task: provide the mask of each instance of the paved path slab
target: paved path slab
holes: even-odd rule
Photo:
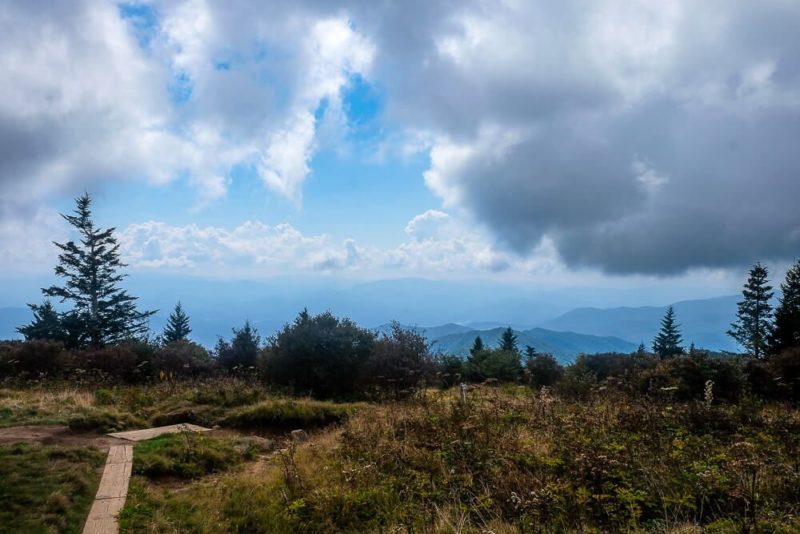
[[[127,494],[129,482],[132,470],[133,445],[115,445],[110,447],[105,466],[96,496],[83,531],[84,534],[116,534],[118,530],[117,515],[123,508]]]
[[[164,434],[177,433],[186,431],[195,432],[206,432],[212,430],[207,428],[191,424],[177,424],[140,430],[120,432],[109,434],[108,435],[115,438],[119,438],[135,442],[147,440],[157,437]]]

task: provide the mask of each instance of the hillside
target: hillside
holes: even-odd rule
[[[539,323],[542,328],[557,330],[567,330],[584,334],[614,336],[637,344],[643,341],[647,346],[656,334],[667,307],[644,306],[646,307],[591,308],[577,308],[554,319]],[[735,317],[738,296],[724,296],[709,299],[681,301],[673,305],[677,319],[681,326],[684,342],[688,345],[693,342],[699,347],[715,350],[736,351],[738,346],[725,334]]]

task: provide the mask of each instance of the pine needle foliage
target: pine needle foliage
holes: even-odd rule
[[[149,318],[155,311],[137,311],[136,299],[119,286],[126,275],[118,272],[127,265],[120,260],[119,244],[114,236],[115,227],[104,229],[95,226],[92,217],[90,196],[86,193],[76,200],[76,208],[73,215],[61,215],[80,235],[80,240],[55,244],[60,251],[55,273],[64,280],[63,285],[55,285],[43,289],[44,295],[73,303],[72,317],[80,324],[80,343],[95,346],[118,342],[139,336],[147,332]]]
[[[676,323],[674,308],[670,305],[661,321],[661,327],[653,342],[653,351],[662,359],[667,359],[682,353],[683,351],[681,344],[683,340],[680,331],[680,325]]]
[[[773,295],[772,286],[769,285],[767,268],[758,263],[751,268],[742,292],[743,300],[738,303],[737,318],[728,332],[747,352],[756,358],[764,358],[768,351],[768,342],[772,333],[772,308],[770,301]]]

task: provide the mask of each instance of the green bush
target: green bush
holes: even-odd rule
[[[265,401],[253,406],[243,407],[235,411],[221,421],[223,425],[247,428],[294,428],[310,426],[319,426],[341,422],[356,410],[359,405],[350,403],[336,403],[304,399],[302,400],[273,400]]]
[[[525,367],[525,371],[529,382],[533,387],[552,386],[563,376],[564,369],[551,354],[538,354],[526,360]]]
[[[482,382],[488,379],[492,379],[504,382],[516,382],[521,376],[522,372],[522,368],[519,354],[514,351],[495,349],[484,349],[471,353],[466,362],[465,367],[466,374],[470,381],[475,382]]]
[[[128,413],[124,413],[108,409],[92,409],[86,413],[71,418],[68,423],[70,429],[77,431],[88,431],[104,433],[110,433],[125,430],[143,428],[147,426],[145,422],[140,418]]]
[[[291,388],[297,394],[308,394],[320,398],[351,398],[360,394],[357,382],[362,368],[372,353],[376,336],[371,332],[361,328],[349,319],[341,319],[328,312],[312,316],[304,309],[291,325],[286,325],[273,339],[268,351],[264,353],[265,360],[264,365],[267,379],[274,384]]]
[[[157,374],[164,373],[174,377],[195,377],[209,375],[213,368],[213,362],[208,352],[199,344],[186,340],[178,340],[165,345],[155,352],[152,363],[153,371]]]

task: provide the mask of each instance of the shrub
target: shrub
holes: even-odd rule
[[[286,325],[271,341],[270,350],[265,353],[265,369],[268,380],[275,384],[293,388],[296,393],[307,393],[320,398],[340,398],[353,397],[358,394],[357,381],[361,369],[373,350],[375,334],[359,327],[349,319],[339,319],[328,311],[313,317],[304,309],[291,325]]]
[[[104,433],[108,433],[131,429],[144,428],[146,425],[143,420],[129,413],[122,413],[115,410],[105,409],[93,409],[85,413],[74,417],[69,420],[68,425],[71,430]]]
[[[794,347],[785,350],[771,357],[768,362],[768,366],[771,370],[779,387],[783,391],[785,396],[795,401],[800,401],[800,347]]]
[[[1,358],[0,369],[5,376],[16,378],[35,378],[44,376],[55,377],[61,376],[68,370],[70,363],[70,353],[64,350],[64,345],[60,342],[45,340],[32,340],[28,341],[4,343],[0,351]]]
[[[538,354],[526,360],[525,369],[529,382],[533,387],[552,386],[563,376],[564,371],[563,367],[559,364],[553,356],[549,354]]]
[[[465,362],[461,357],[454,355],[440,355],[437,360],[438,373],[441,385],[444,387],[450,387],[466,379],[465,368]]]
[[[128,345],[120,345],[116,346],[108,346],[100,348],[88,349],[78,355],[78,365],[89,371],[99,372],[103,376],[128,381],[132,381],[140,375],[138,365],[140,363],[136,353]]]
[[[483,349],[471,353],[465,365],[466,374],[470,381],[475,382],[481,382],[491,378],[502,382],[513,382],[519,380],[522,372],[522,368],[519,355],[517,352],[498,349]]]
[[[247,320],[241,329],[233,329],[234,336],[230,343],[220,338],[215,350],[218,363],[225,369],[237,371],[243,371],[251,368],[255,368],[257,362],[261,340],[256,329],[255,330]]]
[[[222,421],[222,425],[247,428],[267,428],[271,427],[284,428],[293,428],[309,426],[319,426],[341,422],[356,410],[358,405],[350,403],[342,404],[304,399],[302,400],[271,400],[236,410]]]
[[[644,391],[656,392],[661,391],[671,391],[673,396],[678,400],[703,399],[707,381],[713,381],[713,394],[715,398],[732,402],[737,401],[745,391],[746,380],[741,366],[737,360],[725,358],[717,358],[702,355],[698,357],[682,356],[659,362],[655,368],[645,371],[641,377],[640,388]]]
[[[105,405],[110,405],[114,403],[114,395],[112,391],[108,389],[102,388],[97,390],[96,390],[94,394],[95,404],[102,406]]]
[[[399,323],[393,322],[390,333],[384,335],[375,342],[373,349],[361,368],[360,373],[361,377],[360,384],[362,389],[376,388],[380,392],[391,392],[395,396],[412,392],[420,383],[430,380],[434,369],[434,363],[427,340],[424,336],[413,330],[403,328]]]
[[[155,353],[153,361],[153,370],[157,373],[163,372],[175,376],[190,376],[194,377],[208,375],[214,366],[208,351],[198,344],[187,340],[179,340],[168,343]]]

